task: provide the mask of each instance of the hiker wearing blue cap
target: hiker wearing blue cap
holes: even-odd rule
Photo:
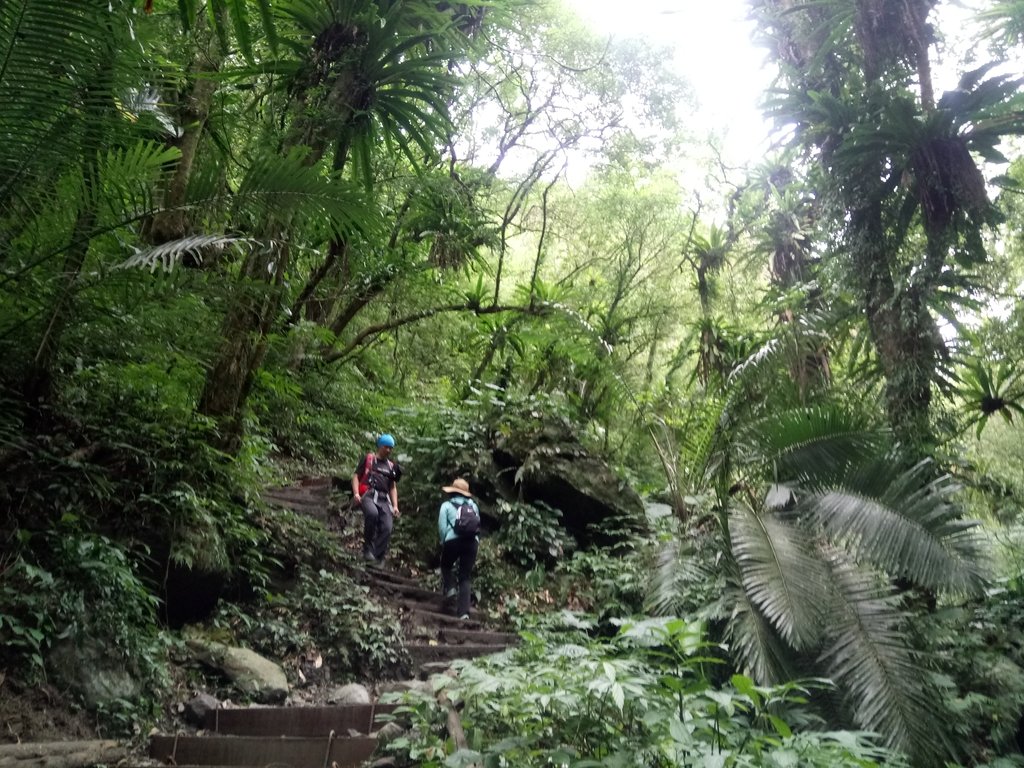
[[[353,504],[362,509],[364,520],[364,534],[363,557],[367,562],[376,563],[383,561],[388,551],[394,520],[400,517],[397,489],[397,483],[401,474],[401,468],[389,458],[395,445],[395,438],[389,434],[381,434],[376,440],[376,453],[369,453],[357,468],[352,477]]]

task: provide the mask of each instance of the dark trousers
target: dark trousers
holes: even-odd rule
[[[475,537],[459,537],[448,541],[443,544],[441,556],[442,594],[447,595],[449,591],[455,587],[456,581],[456,575],[455,568],[457,563],[458,594],[456,608],[456,615],[460,616],[469,614],[471,599],[471,578],[477,553],[478,543]]]
[[[361,507],[364,519],[364,554],[369,554],[379,560],[383,560],[387,553],[393,528],[393,514],[390,499],[386,494],[372,491],[368,491],[361,499]]]

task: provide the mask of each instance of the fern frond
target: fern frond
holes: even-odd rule
[[[270,154],[264,156],[251,166],[243,179],[235,196],[236,207],[248,209],[251,216],[258,221],[290,221],[294,224],[306,223],[314,227],[326,226],[337,237],[353,231],[371,233],[379,224],[375,210],[353,186],[336,175],[325,175],[320,170],[305,163],[303,153],[297,149],[286,156]]]
[[[158,180],[180,156],[180,150],[152,140],[140,140],[127,147],[112,149],[101,156],[97,164],[99,183],[89,186],[93,197],[85,203],[99,210],[106,210],[114,221],[129,220],[154,209],[153,194]]]
[[[222,235],[197,235],[163,243],[147,249],[139,250],[128,259],[119,265],[120,269],[136,268],[147,269],[151,272],[161,269],[166,272],[170,272],[180,263],[183,256],[188,254],[194,257],[197,262],[201,262],[205,253],[214,250],[222,250],[228,246],[254,246],[258,243],[255,239]]]
[[[114,118],[117,114],[112,91],[115,75],[138,61],[130,56],[115,54],[123,40],[125,49],[134,50],[129,43],[128,19],[130,14],[129,3],[116,0],[84,0],[72,3],[55,0],[11,0],[0,5],[0,125],[0,208],[16,188],[33,180],[38,172],[66,166],[69,159],[82,156],[77,144],[87,134],[82,127],[85,121]],[[102,148],[95,139],[83,152],[99,152]]]

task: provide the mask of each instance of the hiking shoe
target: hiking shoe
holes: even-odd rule
[[[470,617],[468,613],[467,614],[463,614],[460,616],[459,617],[460,620],[468,620]]]
[[[364,561],[365,561],[369,564],[374,564],[378,562],[376,558],[374,557],[372,553],[368,552],[364,552],[362,557]]]

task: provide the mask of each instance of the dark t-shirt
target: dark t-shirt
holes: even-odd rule
[[[362,476],[367,461],[365,456],[357,466],[354,473],[359,479],[361,483],[367,483],[371,489],[385,493],[388,493],[393,485],[398,482],[402,473],[401,469],[396,462],[386,459],[382,459],[374,455],[370,463],[370,470],[367,477]]]

